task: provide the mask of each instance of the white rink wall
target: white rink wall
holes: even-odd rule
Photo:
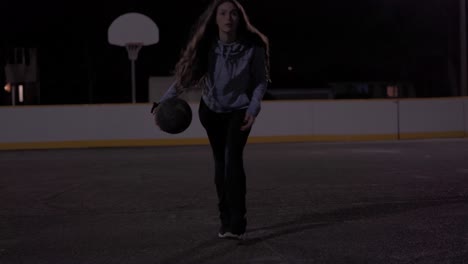
[[[465,137],[468,137],[468,99],[464,99],[463,102],[463,107],[464,111],[463,109],[464,117],[464,125]]]
[[[421,138],[468,137],[468,98],[456,97],[458,98],[422,99],[328,100],[280,101],[263,101],[261,112],[256,121],[249,140],[253,143],[270,142],[333,141],[410,139]],[[192,125],[184,132],[177,135],[166,134],[155,127],[150,103],[138,104],[71,105],[55,106],[8,106],[0,107],[0,119],[2,125],[0,131],[0,149],[74,148],[81,147],[149,146],[172,145],[207,144],[206,134],[198,119],[198,103],[191,100],[190,104],[194,115]]]
[[[437,134],[451,133],[463,137],[466,132],[466,117],[468,114],[466,106],[468,103],[468,99],[459,98],[457,99],[442,99],[414,100],[408,99],[400,101],[400,134],[407,138],[418,138],[420,134],[428,133]]]
[[[388,135],[397,133],[396,104],[392,101],[364,101],[359,100],[339,101],[330,101],[313,100],[309,101],[267,101],[263,103],[261,112],[256,123],[255,128],[252,132],[252,136],[277,136],[300,135],[318,136],[335,135]]]

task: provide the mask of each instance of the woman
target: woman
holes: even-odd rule
[[[199,108],[199,118],[207,133],[215,162],[215,183],[217,191],[219,213],[221,225],[218,235],[221,238],[242,238],[246,230],[246,177],[243,165],[243,151],[253,124],[260,111],[262,99],[266,91],[269,80],[269,45],[266,37],[251,25],[244,9],[237,0],[214,0],[201,17],[195,28],[189,42],[176,66],[176,79],[163,96],[159,102],[178,96],[187,89],[198,87],[202,89],[202,96]]]

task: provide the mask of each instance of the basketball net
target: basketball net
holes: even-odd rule
[[[127,43],[125,46],[128,53],[129,60],[135,61],[138,58],[138,54],[140,50],[143,45],[143,43]]]

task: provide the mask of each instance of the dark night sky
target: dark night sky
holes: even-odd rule
[[[253,23],[271,39],[272,88],[303,87],[311,88],[322,87],[330,82],[347,81],[409,81],[421,87],[421,95],[444,95],[445,91],[439,89],[449,83],[450,67],[458,68],[458,0],[354,0],[282,1],[260,0],[242,1]],[[2,1],[2,13],[0,20],[1,40],[4,54],[9,46],[39,47],[42,95],[43,103],[86,103],[129,102],[130,65],[124,48],[111,46],[107,42],[107,28],[116,17],[127,12],[140,12],[152,18],[160,27],[160,42],[154,46],[144,47],[137,62],[138,88],[138,101],[146,102],[148,77],[154,75],[168,75],[173,68],[181,49],[187,39],[190,27],[205,7],[207,0],[137,1],[117,1],[110,3],[95,1],[58,2],[44,1]],[[293,73],[286,70],[289,65],[294,67]]]

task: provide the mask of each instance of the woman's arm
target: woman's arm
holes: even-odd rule
[[[268,83],[267,82],[265,63],[265,49],[262,47],[256,47],[254,53],[252,65],[252,73],[254,89],[252,95],[250,104],[247,110],[247,113],[255,117],[259,114],[261,107],[261,102],[266,92]]]
[[[254,53],[251,72],[252,74],[254,89],[252,94],[250,103],[245,115],[243,124],[240,130],[245,131],[251,128],[254,122],[260,111],[261,107],[261,102],[266,92],[267,86],[267,81],[265,63],[265,49],[260,47],[256,47]]]
[[[151,109],[151,113],[156,114],[157,110],[157,108],[161,102],[175,97],[178,96],[177,90],[176,87],[176,81],[174,81],[166,91],[163,95],[158,102],[153,102],[153,105]]]
[[[160,103],[168,99],[170,99],[176,97],[178,95],[176,87],[176,81],[174,81],[166,91],[164,94],[158,102],[159,103]]]

